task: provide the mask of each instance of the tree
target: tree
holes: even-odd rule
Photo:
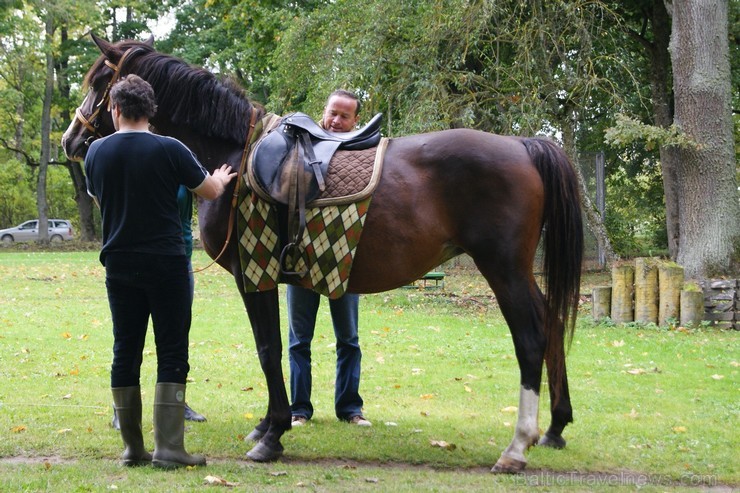
[[[740,205],[738,197],[731,100],[728,30],[728,2],[724,0],[674,0],[672,4],[672,17],[673,25],[670,44],[675,96],[675,110],[674,123],[697,145],[677,147],[677,189],[679,220],[679,234],[677,262],[685,268],[688,275],[697,278],[737,273],[740,242]]]
[[[603,27],[620,23],[603,2],[571,0],[486,2],[462,0],[430,0],[414,2],[374,2],[347,0],[320,7],[290,24],[280,41],[274,59],[271,109],[280,111],[300,109],[311,114],[319,114],[327,93],[337,87],[350,88],[365,96],[366,112],[384,112],[386,135],[400,135],[461,126],[505,134],[530,135],[541,133],[560,136],[571,159],[577,162],[578,129],[585,126],[590,115],[603,113],[611,105],[624,99],[623,92],[632,85],[617,86],[611,81],[622,68],[610,51],[618,44]],[[615,258],[607,235],[584,190],[583,195],[591,229],[609,259]],[[365,15],[371,9],[376,15]]]

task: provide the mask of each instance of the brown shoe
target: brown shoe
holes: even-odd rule
[[[349,419],[349,423],[353,425],[369,427],[372,426],[372,423],[361,415],[355,415]]]
[[[307,421],[307,418],[303,416],[295,415],[293,416],[292,417],[292,427],[299,427],[305,425]]]

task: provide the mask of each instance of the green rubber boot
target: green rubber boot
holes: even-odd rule
[[[141,395],[139,386],[126,387],[112,388],[114,406],[120,427],[121,436],[126,447],[121,457],[123,465],[131,467],[150,464],[153,456],[147,452],[144,445],[141,422],[142,418],[142,406]]]
[[[155,449],[153,455],[152,464],[156,467],[168,469],[189,466],[206,465],[206,458],[201,455],[192,455],[187,453],[184,446],[185,385],[173,383],[156,383],[153,419],[154,429]]]

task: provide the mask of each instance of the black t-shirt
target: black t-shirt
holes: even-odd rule
[[[147,132],[118,132],[93,142],[90,147],[85,160],[88,193],[97,198],[101,209],[103,229],[103,244],[100,257],[103,264],[107,253],[116,252],[170,255],[185,255],[185,248],[177,201],[178,188],[181,184],[192,190],[201,184],[208,174],[190,150],[176,139]]]

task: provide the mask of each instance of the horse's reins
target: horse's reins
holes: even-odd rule
[[[234,227],[235,220],[234,219],[235,210],[237,209],[239,192],[243,174],[246,173],[246,163],[252,142],[255,137],[254,130],[258,126],[257,117],[257,110],[253,105],[244,149],[242,155],[239,170],[236,178],[237,182],[234,189],[232,196],[227,230],[227,234],[224,245],[218,255],[206,266],[192,271],[194,273],[201,272],[209,268],[219,260],[226,250],[229,244]]]

